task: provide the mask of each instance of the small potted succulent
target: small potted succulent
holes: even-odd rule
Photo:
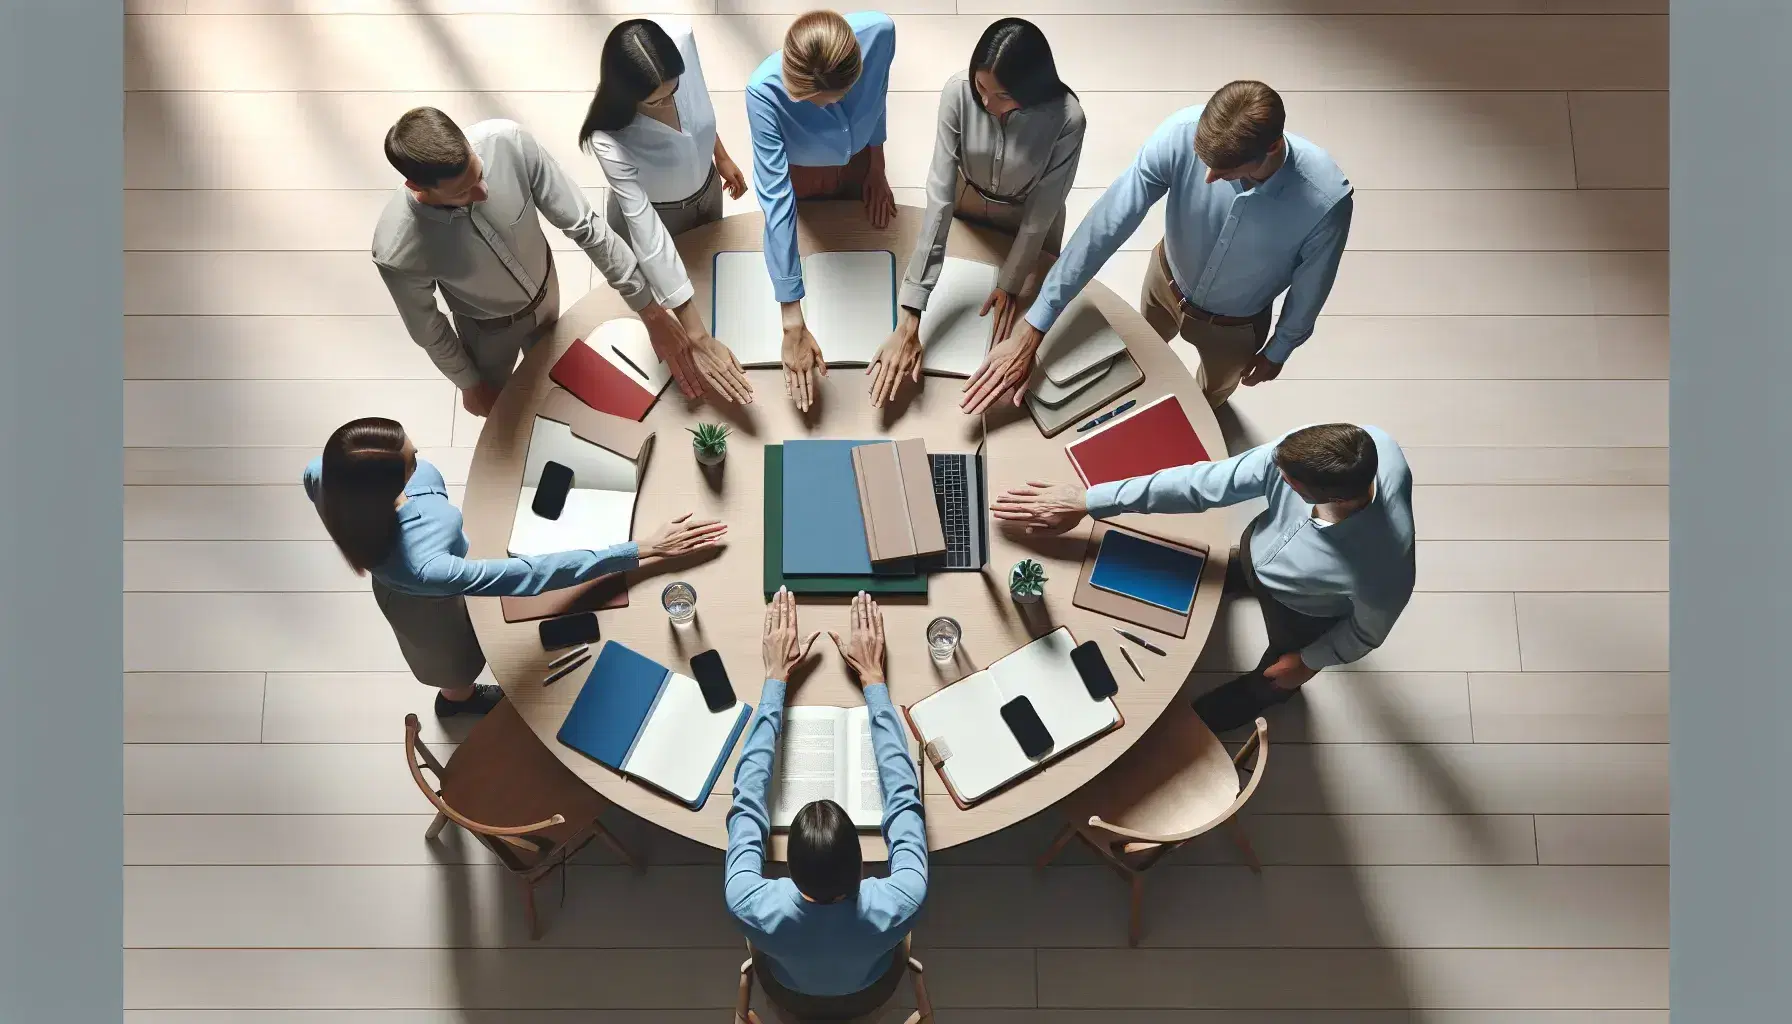
[[[1034,559],[1025,559],[1013,565],[1009,578],[1009,585],[1012,599],[1018,604],[1034,604],[1042,601],[1044,585],[1047,581],[1043,565]]]
[[[730,428],[724,424],[701,423],[696,428],[686,428],[693,436],[693,450],[698,463],[705,466],[715,466],[720,464],[726,456],[727,440],[731,432]]]

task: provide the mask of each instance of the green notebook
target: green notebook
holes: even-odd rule
[[[928,594],[927,575],[895,576],[887,575],[785,576],[783,572],[783,498],[784,490],[783,463],[784,451],[782,445],[773,444],[764,446],[765,479],[764,554],[764,592],[769,597],[782,586],[797,594],[852,595],[862,590],[872,594]]]

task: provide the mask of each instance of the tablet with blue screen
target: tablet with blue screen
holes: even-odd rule
[[[1182,615],[1189,615],[1206,559],[1200,554],[1165,545],[1119,530],[1109,530],[1104,534],[1089,580],[1090,586],[1140,601]]]

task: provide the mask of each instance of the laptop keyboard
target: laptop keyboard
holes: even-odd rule
[[[943,560],[946,567],[959,569],[976,567],[972,541],[972,505],[974,500],[968,475],[970,459],[961,455],[939,455],[930,458],[934,489],[947,549]]]

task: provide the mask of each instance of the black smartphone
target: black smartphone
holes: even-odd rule
[[[707,705],[712,712],[720,712],[732,706],[736,702],[736,697],[718,651],[711,649],[695,655],[691,660],[693,674],[699,685]]]
[[[1029,759],[1038,760],[1050,751],[1054,741],[1027,696],[1019,696],[1000,707],[1000,713]]]
[[[543,649],[547,651],[572,647],[584,643],[596,642],[599,638],[599,625],[596,613],[587,612],[540,621],[539,633]]]
[[[573,472],[569,466],[549,460],[543,467],[532,506],[533,512],[540,517],[551,520],[557,520],[562,512],[573,481]]]
[[[1116,694],[1118,690],[1117,680],[1111,671],[1099,646],[1095,641],[1086,641],[1072,650],[1071,659],[1092,698],[1096,700],[1103,700]]]

